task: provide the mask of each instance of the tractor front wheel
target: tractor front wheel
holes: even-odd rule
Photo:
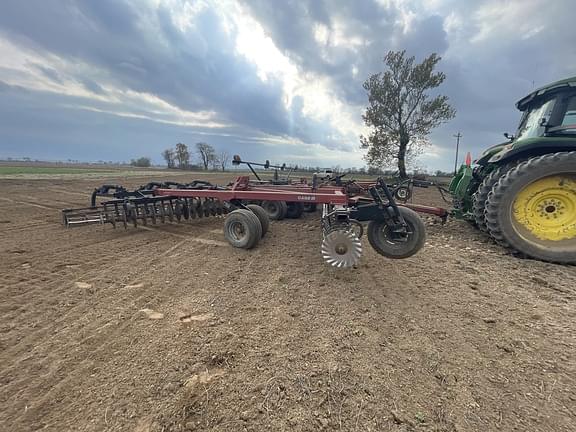
[[[529,257],[551,262],[576,264],[576,151],[549,154],[528,159],[506,173],[493,188],[487,199],[485,216],[489,233],[497,240],[503,241],[516,251]]]

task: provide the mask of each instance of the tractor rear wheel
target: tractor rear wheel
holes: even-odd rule
[[[576,151],[554,153],[531,158],[508,171],[497,183],[488,197],[486,207],[486,221],[490,234],[497,240],[503,241],[512,249],[529,257],[551,262],[576,264]]]
[[[226,239],[233,247],[245,249],[250,249],[257,245],[262,235],[262,227],[258,218],[252,211],[244,209],[237,209],[228,214],[225,220],[224,227],[224,234]]]
[[[261,207],[266,211],[268,215],[271,220],[281,220],[285,218],[287,213],[287,206],[286,202],[282,201],[262,201]]]
[[[408,234],[406,238],[392,232],[384,221],[376,220],[369,222],[367,235],[370,244],[379,254],[389,258],[398,259],[410,257],[419,251],[424,245],[426,238],[426,230],[423,222],[416,212],[405,207],[398,207],[399,210],[407,225]]]
[[[268,215],[264,209],[260,206],[255,204],[249,204],[245,206],[256,215],[261,225],[262,229],[262,237],[264,237],[267,232],[269,228],[270,221]]]

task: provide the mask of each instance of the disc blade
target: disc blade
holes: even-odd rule
[[[346,268],[351,267],[357,264],[362,254],[362,247],[361,242],[355,234],[346,230],[335,230],[324,236],[321,249],[322,255],[325,261],[332,266],[340,268]]]

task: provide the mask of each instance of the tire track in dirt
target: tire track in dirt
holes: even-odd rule
[[[135,249],[141,250],[138,239],[131,239],[134,243],[127,243],[122,240],[115,241],[115,244],[108,248],[103,252],[98,247],[103,245],[107,246],[111,239],[105,239],[100,241],[88,243],[81,247],[76,247],[72,246],[71,249],[62,250],[60,253],[51,254],[51,257],[61,263],[73,262],[78,266],[84,266],[89,262],[92,271],[100,265],[104,265],[114,259],[112,252],[117,252],[127,250],[130,252]],[[29,253],[23,254],[19,254],[18,261],[27,260],[32,266],[29,272],[27,268],[21,276],[25,276],[26,280],[16,283],[16,288],[19,286],[29,286],[29,290],[35,290],[34,282],[40,282],[44,288],[51,288],[61,281],[57,280],[52,283],[41,279],[54,275],[53,267],[46,263],[42,251],[39,251],[33,255]],[[79,249],[88,248],[88,253],[78,253]],[[26,295],[28,291],[20,291],[20,295]],[[22,272],[22,268],[16,268],[17,272]],[[122,259],[130,259],[129,255]],[[30,277],[30,271],[34,273]],[[74,273],[71,277],[75,277]]]
[[[30,300],[28,294],[41,288],[44,292],[48,288],[55,286],[61,286],[58,289],[51,291],[52,298],[56,298],[61,294],[65,294],[73,285],[72,279],[89,282],[99,278],[101,271],[101,266],[93,266],[81,273],[76,273],[70,276],[70,285],[66,284],[62,284],[60,280],[53,281],[53,284],[32,286],[28,293],[22,294]],[[115,266],[121,269],[126,266],[145,259],[148,266],[158,258],[149,258],[150,254],[147,250],[140,248],[139,254],[134,254],[131,247],[127,249],[132,253],[127,253],[120,259],[116,258],[112,255],[105,258],[109,262],[113,262]],[[31,334],[28,338],[35,338],[41,335],[48,333],[58,324],[67,320],[68,316],[75,313],[78,309],[86,306],[83,304],[79,304],[65,311],[67,312],[56,319],[51,321],[51,325],[38,332]],[[0,357],[13,355],[18,346],[15,346],[0,354]],[[29,303],[25,307],[30,308],[35,304]],[[25,338],[21,343],[26,343],[30,341]],[[166,252],[157,254],[162,257]],[[44,297],[40,296],[38,300],[42,301]],[[170,247],[169,251],[173,250]],[[18,296],[13,297],[18,299]]]
[[[175,233],[170,231],[144,227],[140,227],[145,231],[152,231],[160,235],[164,234],[168,234],[175,237],[202,244],[228,247],[227,243],[217,240],[202,238],[202,236],[208,232],[205,228],[196,235]],[[27,279],[21,282],[16,282],[13,286],[17,287],[21,286],[30,287],[26,290],[20,290],[19,294],[13,297],[16,299],[26,297],[30,291],[34,290],[34,283],[41,279],[44,279],[46,275],[42,272],[34,277],[27,274]],[[105,264],[110,258],[97,251],[94,241],[82,246],[91,249],[90,263],[94,268]],[[69,252],[67,249],[61,253],[52,254],[52,258],[66,262],[71,260],[62,258],[68,258]],[[124,240],[118,241],[118,247],[131,249],[134,248],[142,249],[139,245],[132,246],[123,244]],[[52,283],[42,280],[43,286],[48,289],[60,281]],[[97,242],[101,245],[115,239],[108,238]],[[35,273],[41,272],[42,266],[35,266]],[[118,248],[114,246],[107,248],[111,251],[118,252]],[[34,262],[34,257],[27,256],[26,260]],[[53,273],[53,268],[47,268],[45,272]],[[77,253],[80,248],[76,245],[73,250]],[[84,259],[88,258],[83,253]],[[72,261],[76,262],[78,261],[72,258]],[[141,240],[134,240],[139,242]]]
[[[57,208],[52,206],[48,206],[42,205],[35,203],[31,203],[26,201],[14,200],[9,198],[1,197],[0,196],[0,200],[1,200],[15,204],[19,204],[28,206],[33,207],[50,210],[57,210]]]
[[[74,196],[82,197],[84,199],[81,201],[88,203],[90,198],[90,193],[92,192],[85,192],[87,193],[80,192],[70,191],[64,188],[60,188],[52,187],[50,188],[46,188],[46,190],[59,194],[61,193]]]
[[[139,319],[139,312],[134,312],[131,316],[119,325],[114,326],[114,322],[98,323],[99,327],[95,330],[97,334],[75,343],[74,341],[63,345],[60,339],[56,346],[64,345],[66,352],[74,348],[74,352],[81,348],[87,340],[91,340],[90,346],[84,348],[90,352],[90,357],[94,358],[103,353],[108,353],[108,358],[113,350],[109,349],[119,340],[118,336],[124,333],[126,329]],[[50,385],[50,390],[39,398],[28,400],[40,412],[44,405],[59,394],[63,392],[66,387],[88,371],[93,363],[82,361],[77,365],[73,364],[76,360],[71,359],[59,362],[49,375],[43,376],[42,383],[35,383],[38,387],[42,388],[62,372],[64,376],[56,385]],[[167,284],[162,286],[162,290],[153,292],[152,299],[148,299],[147,304],[163,296],[167,296],[169,291],[176,289],[174,284]],[[130,306],[138,303],[142,299],[150,294],[151,288],[133,300],[133,293],[126,293],[124,300],[132,299],[128,306],[130,310],[136,310]],[[166,259],[170,254],[184,245],[185,241],[181,241],[161,254]],[[20,388],[25,384],[25,379],[20,382],[10,383],[5,390],[10,391],[13,387]],[[179,266],[178,262],[168,261],[167,271],[170,272],[170,265],[176,271]],[[146,269],[150,269],[149,262],[145,262],[140,266]],[[21,415],[16,418],[16,423],[22,421],[26,415]],[[34,394],[42,394],[33,390],[36,386],[29,391]],[[196,250],[197,254],[202,255],[204,250]],[[49,352],[53,355],[59,352],[51,350]],[[141,273],[137,280],[132,280],[135,282],[142,279]],[[31,415],[36,411],[32,410],[27,415]],[[84,332],[92,332],[92,327]],[[119,299],[115,298],[115,303],[119,303]],[[67,333],[74,333],[73,328]],[[44,347],[40,344],[36,349]],[[149,270],[150,274],[155,270]],[[103,328],[109,330],[104,332]]]
[[[209,239],[204,239],[186,235],[181,235],[173,233],[168,233],[182,239],[187,242],[192,241],[197,242],[201,244],[215,246],[228,246],[227,243]],[[70,280],[70,286],[73,286],[73,279],[89,281],[96,277],[95,272],[97,273],[97,270],[89,270],[80,276],[77,272],[68,276]],[[79,305],[67,311],[68,312],[55,321],[52,326],[45,329],[46,332],[50,331],[57,324],[67,319],[69,314],[73,314],[78,307],[82,307]],[[53,283],[43,284],[43,288],[49,288],[57,284],[62,285],[62,289],[52,292],[55,297],[68,290],[69,286],[61,284],[60,280]],[[116,259],[117,264],[124,265],[125,263],[137,261],[139,258],[132,255],[124,258],[118,263]],[[27,297],[29,292],[34,290],[34,286],[30,282],[32,281],[26,281],[25,284],[30,284],[31,286],[30,291],[21,293],[19,296],[14,296],[14,298]],[[104,257],[100,263],[91,263],[91,266],[97,268],[105,264],[111,258]],[[144,249],[140,249],[143,256],[147,256],[149,252]],[[157,258],[152,258],[148,264],[154,262]],[[129,244],[128,249],[133,249]],[[148,230],[154,231],[152,228]],[[31,307],[29,303],[27,307]],[[163,256],[166,252],[160,256]]]
[[[65,378],[60,381],[39,399],[34,402],[39,410],[44,402],[49,400],[70,382],[82,374],[90,367],[92,363],[81,362],[78,367],[70,367],[70,361],[59,362],[57,369],[54,369],[50,374],[43,376],[43,381],[36,384],[40,387],[64,370],[65,372]],[[110,327],[111,323],[109,321],[102,326],[100,321],[93,326],[99,325],[96,331],[100,340],[104,338],[105,342],[101,343],[95,347],[91,343],[90,352],[92,357],[99,353],[104,352],[112,344],[116,343],[115,335],[122,334],[126,328],[134,323],[140,312],[133,312],[131,317],[126,319],[120,326]],[[130,305],[136,304],[151,293],[147,290],[134,300],[133,293],[127,293],[119,299],[115,298],[115,304],[127,300],[127,298],[132,298]],[[57,346],[63,345],[68,350],[74,346],[80,347],[83,343],[90,339],[94,342],[93,338],[87,338],[76,343],[72,342],[64,345],[60,337]],[[23,380],[11,383],[4,387],[3,391],[9,392],[13,387],[20,388],[25,384],[27,379],[25,377]],[[163,252],[161,256],[165,257],[183,245],[185,241],[182,241]],[[153,295],[154,298],[159,298],[164,293],[166,286],[170,289],[170,285],[164,285],[162,290]],[[150,269],[149,261],[142,264],[139,268]],[[36,344],[35,351],[45,347],[46,344]],[[110,332],[97,332],[105,328],[111,328]],[[91,332],[92,328],[85,329],[84,332]],[[142,275],[139,275],[138,281],[142,279]],[[53,355],[55,351],[51,350],[49,352]],[[76,333],[73,329],[68,332]],[[110,305],[109,308],[117,310]],[[174,265],[175,270],[178,265]]]

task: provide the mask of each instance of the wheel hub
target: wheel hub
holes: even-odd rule
[[[514,224],[518,227],[522,227],[541,240],[558,241],[576,238],[576,179],[557,175],[538,180],[526,186],[517,196],[513,205]]]
[[[241,240],[245,237],[246,233],[244,226],[241,223],[237,222],[230,225],[230,232],[236,240],[240,241]]]

